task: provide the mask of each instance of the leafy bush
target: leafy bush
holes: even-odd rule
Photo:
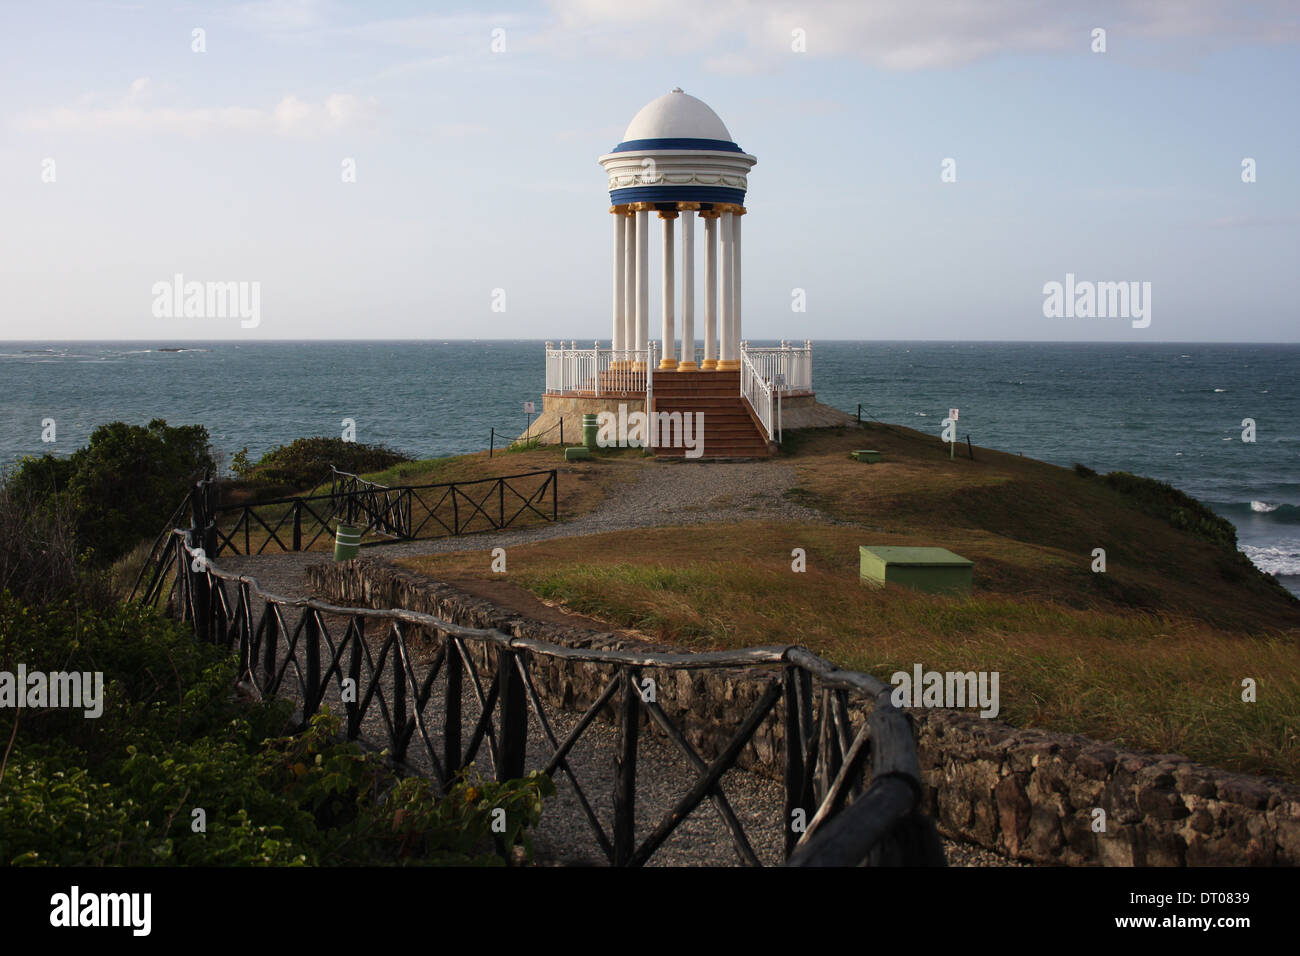
[[[213,468],[207,429],[198,425],[171,427],[159,418],[142,427],[116,422],[94,429],[87,445],[65,460],[48,456],[24,458],[6,483],[12,496],[50,514],[61,512],[68,515],[78,551],[89,551],[92,562],[103,568],[133,548],[142,539],[153,536],[193,483]]]
[[[304,733],[290,734],[288,701],[242,705],[231,698],[234,663],[222,650],[193,641],[180,626],[139,607],[117,605],[101,612],[76,611],[66,604],[33,609],[7,594],[0,595],[0,668],[12,671],[19,660],[31,670],[103,670],[105,705],[100,719],[86,719],[80,710],[0,710],[0,740],[14,740],[0,762],[0,862],[18,865],[132,865],[501,864],[497,850],[527,839],[554,784],[542,773],[506,783],[483,782],[470,771],[442,798],[424,778],[398,779],[380,756],[339,738],[340,720],[326,711],[316,716]],[[499,809],[504,811],[504,833],[492,829]]]
[[[1079,476],[1087,478],[1095,477],[1097,473],[1095,470],[1081,463],[1075,463],[1073,466],[1074,470]]]
[[[1213,512],[1197,500],[1166,483],[1125,472],[1109,472],[1103,478],[1107,484],[1132,498],[1143,511],[1169,522],[1174,527],[1234,551],[1237,547],[1236,529],[1231,522]]]
[[[37,496],[30,485],[22,486],[12,482],[0,483],[0,592],[8,590],[30,604],[39,605],[52,601],[71,600],[78,602],[103,603],[111,600],[105,579],[87,568],[85,556],[79,554],[71,516],[65,499],[56,495],[44,500]]]
[[[330,467],[356,474],[382,470],[413,460],[408,456],[384,446],[344,441],[340,438],[313,437],[298,439],[286,445],[279,446],[266,453],[254,464],[249,464],[246,448],[234,456],[231,467],[241,479],[264,484],[283,485],[299,490],[311,488],[328,479]]]

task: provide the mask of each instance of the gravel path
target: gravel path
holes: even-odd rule
[[[789,501],[784,495],[796,482],[793,467],[767,462],[668,463],[647,469],[637,482],[590,513],[566,523],[516,531],[389,544],[372,552],[384,557],[481,550],[543,540],[643,527],[768,519],[829,524],[827,516]],[[697,776],[677,747],[659,734],[643,733],[638,750],[637,839],[642,840]],[[601,865],[605,861],[567,775],[556,772],[557,794],[549,803],[535,837],[538,863],[549,865]],[[724,776],[721,785],[760,859],[769,864],[779,862],[783,817],[782,787],[773,780],[735,767]],[[651,860],[651,865],[731,865],[740,861],[716,810],[706,801],[686,819]],[[588,729],[568,760],[603,826],[612,820],[613,757],[616,745],[614,728],[598,721]],[[320,552],[241,557],[224,555],[218,563],[224,570],[252,574],[266,591],[293,598],[312,594],[304,573],[306,566],[329,558]],[[1005,866],[1017,864],[979,847],[945,840],[950,866]],[[537,766],[552,750],[534,714],[529,716],[528,766]],[[378,707],[372,705],[364,721],[363,736],[373,746],[387,746],[387,731]],[[467,673],[463,698],[466,737],[481,711]],[[580,715],[550,708],[546,713],[556,737],[562,739]],[[411,739],[408,761],[423,772],[432,771],[418,729]],[[430,706],[425,716],[430,739],[441,739],[440,709]],[[431,658],[433,645],[411,642],[416,663]],[[478,766],[485,777],[492,773],[486,743],[478,754]],[[336,643],[347,623],[339,619],[325,622]],[[325,700],[336,713],[341,711],[337,688],[332,686]],[[383,637],[368,633],[372,654],[378,655]],[[286,693],[297,691],[290,673],[285,682]],[[438,679],[433,699],[443,692]]]

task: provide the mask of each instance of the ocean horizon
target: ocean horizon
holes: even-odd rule
[[[847,412],[935,434],[950,407],[961,409],[958,434],[984,446],[1068,466],[1078,462],[1101,471],[1126,470],[1171,483],[1234,522],[1243,552],[1300,595],[1300,345],[1259,343],[1055,343],[994,341],[820,340],[813,343],[813,380],[818,400]],[[204,425],[223,464],[244,447],[253,459],[275,446],[309,435],[341,435],[344,418],[355,420],[357,441],[384,444],[421,459],[470,452],[512,440],[528,423],[522,403],[540,401],[544,385],[543,340],[493,339],[221,341],[175,340],[0,341],[0,467],[10,467],[26,454],[68,455],[85,443],[94,427],[116,420]],[[41,441],[46,419],[54,419],[56,442]],[[1242,441],[1245,418],[1255,422],[1255,442]]]

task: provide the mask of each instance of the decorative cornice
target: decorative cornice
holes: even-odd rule
[[[710,173],[681,173],[671,174],[658,171],[656,177],[652,182],[647,182],[643,172],[626,175],[613,174],[608,177],[609,190],[647,186],[701,185],[706,186],[722,186],[747,190],[747,177],[743,175],[735,176]]]

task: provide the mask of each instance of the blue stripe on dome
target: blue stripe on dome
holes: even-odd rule
[[[617,205],[634,202],[668,202],[681,201],[744,204],[745,191],[741,189],[711,186],[661,186],[641,186],[629,187],[613,190],[609,193],[611,204]]]
[[[736,143],[730,141],[690,138],[652,138],[625,141],[618,144],[612,152],[636,151],[670,149],[688,149],[739,152],[744,152]]]

